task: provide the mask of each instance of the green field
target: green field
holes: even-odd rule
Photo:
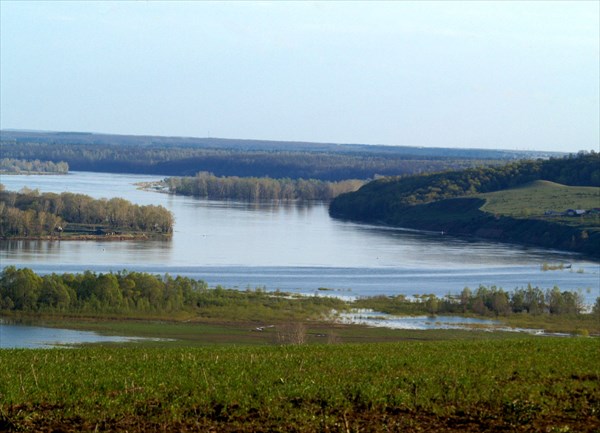
[[[591,209],[600,207],[600,187],[579,187],[567,186],[547,181],[535,181],[521,187],[477,195],[487,201],[481,209],[489,213],[515,217],[544,217],[544,213],[550,210],[558,212],[564,212],[568,209]],[[583,221],[598,224],[598,216],[587,215],[583,217]],[[581,218],[569,218],[565,221],[579,220]]]
[[[497,340],[405,341],[396,343],[253,347],[249,346],[198,348],[98,348],[39,350],[0,350],[0,431],[294,431],[299,432],[416,431],[505,431],[594,432],[600,428],[600,341],[592,338],[546,338],[516,337]]]

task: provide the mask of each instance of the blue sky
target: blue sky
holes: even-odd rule
[[[600,1],[502,2],[161,2],[157,1],[103,2],[1,1],[0,127],[6,128],[163,135],[423,146],[567,151],[598,149],[600,137],[599,78]]]

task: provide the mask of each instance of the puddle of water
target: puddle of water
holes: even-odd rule
[[[520,332],[538,335],[569,336],[569,334],[557,333],[548,333],[541,329],[534,329],[516,328],[508,327],[495,320],[456,316],[397,316],[366,309],[358,309],[350,312],[340,314],[339,319],[342,323],[353,324],[358,324],[395,329],[420,330],[453,329],[512,332]]]
[[[114,342],[130,342],[135,341],[148,340],[147,338],[101,335],[96,332],[44,327],[10,323],[4,323],[0,319],[0,349],[17,348],[41,348],[64,347],[72,347],[80,344],[91,343]]]

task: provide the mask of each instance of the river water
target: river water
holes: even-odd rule
[[[427,233],[358,224],[329,218],[326,204],[277,203],[269,202],[251,203],[213,201],[140,190],[133,183],[160,179],[155,176],[77,172],[62,176],[28,176],[2,175],[0,181],[10,191],[26,187],[44,192],[69,192],[84,193],[96,198],[122,197],[138,204],[160,204],[172,211],[175,217],[175,231],[172,240],[114,242],[100,241],[0,241],[0,264],[31,268],[40,273],[61,272],[134,270],[187,276],[205,280],[212,286],[219,285],[241,289],[261,287],[301,293],[316,293],[350,297],[380,295],[409,295],[431,293],[440,296],[459,293],[464,287],[477,288],[479,284],[494,285],[510,290],[530,284],[546,289],[556,285],[563,290],[580,290],[590,305],[600,293],[600,264],[570,253],[493,242],[459,239],[437,233]],[[541,271],[543,264],[569,263],[572,268],[556,271]]]

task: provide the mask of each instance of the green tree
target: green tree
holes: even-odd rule
[[[42,278],[36,274],[30,269],[26,268],[22,269],[17,269],[13,265],[5,268],[0,276],[0,299],[4,299],[7,304],[11,303],[16,310],[35,310],[37,306],[42,284]]]
[[[71,300],[71,294],[69,288],[63,281],[61,277],[55,274],[43,276],[39,299],[37,299],[41,308],[48,307],[60,310],[64,310],[69,308]]]

